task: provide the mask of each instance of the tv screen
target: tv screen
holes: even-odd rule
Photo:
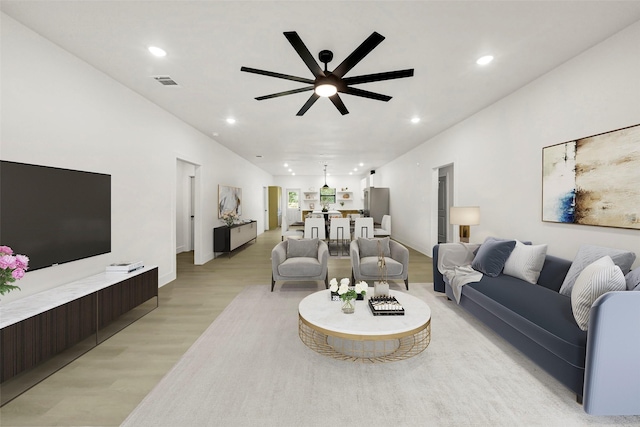
[[[29,256],[29,271],[111,252],[111,175],[26,164],[6,161],[0,161],[0,245],[10,246],[16,253]]]

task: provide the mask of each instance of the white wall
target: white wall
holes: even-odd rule
[[[0,157],[5,160],[112,174],[112,253],[30,272],[18,283],[22,290],[5,295],[2,299],[3,303],[103,271],[106,264],[126,260],[142,260],[147,265],[158,265],[161,286],[175,279],[177,175],[177,158],[200,166],[196,171],[196,214],[199,218],[195,242],[200,255],[197,263],[203,263],[213,258],[212,229],[222,224],[217,218],[217,184],[231,185],[243,188],[243,217],[258,219],[258,230],[263,230],[262,212],[263,208],[262,186],[272,185],[273,177],[89,65],[51,43],[6,15],[1,14],[1,72],[2,82],[1,105]]]
[[[549,253],[572,260],[581,243],[632,250],[640,257],[640,231],[566,224],[545,223],[541,222],[541,164],[543,147],[640,123],[640,23],[636,23],[514,93],[430,140],[408,153],[377,169],[376,179],[391,189],[391,213],[394,219],[394,237],[429,255],[436,240],[437,167],[453,163],[455,178],[454,205],[479,205],[481,209],[481,225],[471,227],[471,242],[480,242],[487,236],[511,237],[549,244]]]

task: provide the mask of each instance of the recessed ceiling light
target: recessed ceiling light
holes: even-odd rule
[[[215,137],[219,136],[219,133],[218,132],[214,132],[211,134]]]
[[[289,166],[288,163],[284,163],[284,167],[288,167]]]
[[[418,117],[413,117],[411,120],[411,122],[415,124],[419,123],[421,119]]]
[[[479,65],[486,65],[493,61],[494,57],[490,55],[486,55],[479,58],[476,62]]]
[[[356,172],[358,171],[358,168],[354,168],[353,171]]]
[[[364,163],[360,162],[362,163],[359,163],[360,168],[361,167],[364,166]]]
[[[295,176],[297,174],[293,173],[292,172],[292,176]]]
[[[236,122],[237,121],[233,118],[227,118],[226,121],[228,124],[235,124]]]
[[[292,172],[292,169],[288,169],[288,172]]]
[[[154,46],[149,46],[148,49],[150,53],[157,57],[162,57],[166,56],[167,52],[162,49],[158,47]]]

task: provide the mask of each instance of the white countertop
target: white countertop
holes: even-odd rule
[[[156,268],[156,266],[148,266],[130,273],[122,273],[104,272],[44,291],[26,297],[0,306],[0,329],[11,325],[90,294],[110,286],[127,279]]]
[[[299,315],[310,324],[328,331],[342,334],[368,336],[380,336],[407,333],[423,326],[431,319],[431,312],[429,306],[423,301],[407,293],[396,291],[389,291],[405,309],[405,315],[393,316],[374,316],[369,308],[367,299],[355,302],[356,308],[354,314],[345,314],[341,311],[342,301],[330,301],[330,290],[323,290],[310,295],[302,300],[299,305]]]
[[[315,210],[311,212],[314,214],[341,214],[341,212],[336,210],[323,211],[319,210]]]

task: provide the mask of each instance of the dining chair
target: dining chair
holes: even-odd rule
[[[364,218],[356,218],[355,222],[354,233],[354,239],[357,239],[358,237],[369,238],[374,238],[374,223],[373,218],[369,217]]]
[[[330,220],[329,241],[329,250],[330,254],[335,256],[339,254],[341,255],[348,254],[347,242],[350,242],[351,231],[350,230],[350,222],[348,218],[335,217]],[[331,253],[332,242],[335,242],[335,253]],[[338,249],[340,249],[340,253],[338,253]]]
[[[322,240],[326,240],[326,233],[325,222],[324,218],[307,218],[305,221],[304,234],[304,238],[308,239],[315,238]]]
[[[298,239],[303,238],[303,230],[297,230],[289,229],[288,219],[284,215],[282,219],[281,230],[281,241],[284,241],[285,237],[288,238],[293,238]]]
[[[383,215],[381,222],[381,227],[379,228],[374,228],[374,235],[377,236],[390,236],[391,234],[391,219],[390,215]]]

